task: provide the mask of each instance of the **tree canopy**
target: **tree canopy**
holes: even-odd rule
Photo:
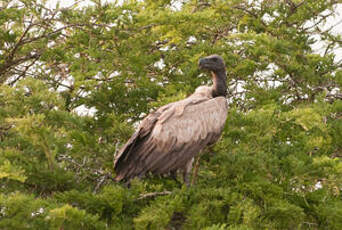
[[[205,229],[209,230],[278,229],[342,229],[342,95],[341,91],[342,81],[341,35],[333,31],[337,24],[325,25],[326,21],[337,15],[341,5],[338,0],[160,0],[92,1],[86,5],[76,3],[68,7],[47,7],[45,1],[23,0],[0,0],[0,229]],[[139,121],[147,114],[162,105],[185,98],[199,85],[210,84],[210,76],[199,71],[197,64],[198,58],[215,53],[221,55],[227,64],[229,111],[225,129],[219,142],[204,152],[201,158],[196,184],[189,188],[170,178],[153,176],[132,181],[130,188],[114,181],[113,156],[131,135]]]

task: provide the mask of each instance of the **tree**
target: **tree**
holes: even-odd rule
[[[342,229],[342,161],[342,112],[341,91],[342,79],[341,60],[335,51],[341,48],[341,35],[334,33],[334,26],[325,28],[324,23],[336,14],[341,4],[337,1],[312,0],[246,1],[225,0],[145,1],[129,1],[109,3],[94,1],[88,6],[81,7],[77,4],[67,7],[47,8],[44,2],[30,0],[14,1],[0,1],[0,222],[0,229]],[[226,61],[228,76],[228,100],[230,108],[226,126],[220,142],[205,152],[202,157],[196,184],[188,189],[172,179],[153,176],[140,180],[133,180],[130,188],[113,182],[113,156],[132,133],[136,125],[149,111],[167,103],[187,97],[199,85],[208,83],[209,76],[200,73],[196,64],[199,58],[214,53],[222,55]],[[77,114],[80,108],[92,110],[92,115]],[[322,46],[319,53],[313,49],[318,43]]]

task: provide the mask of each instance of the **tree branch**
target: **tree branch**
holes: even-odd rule
[[[152,198],[158,196],[160,196],[169,195],[173,193],[169,191],[164,191],[162,192],[155,192],[143,194],[140,194],[138,198],[136,199],[139,200],[147,198]]]

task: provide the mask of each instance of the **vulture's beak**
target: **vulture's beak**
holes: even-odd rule
[[[200,69],[205,69],[207,66],[208,62],[206,58],[200,58],[198,64]]]

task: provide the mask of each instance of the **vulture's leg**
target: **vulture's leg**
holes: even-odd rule
[[[194,168],[193,176],[192,178],[191,185],[194,185],[196,180],[199,168],[200,163],[200,159],[202,154],[201,153],[197,156]]]
[[[194,159],[193,157],[190,161],[189,160],[185,166],[183,173],[183,178],[186,185],[188,188],[190,185],[190,176],[192,169],[192,167]]]

